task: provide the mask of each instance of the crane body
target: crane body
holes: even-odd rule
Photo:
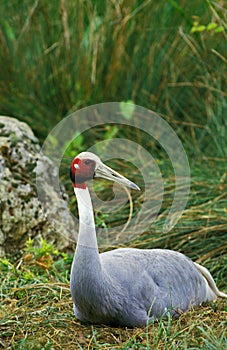
[[[139,189],[136,185],[110,168],[103,164],[97,156],[89,152],[83,152],[74,159],[71,166],[71,176],[78,205],[79,213],[79,233],[77,245],[71,270],[70,286],[76,317],[83,322],[127,326],[131,327],[144,325],[153,320],[160,319],[166,312],[170,312],[173,316],[177,316],[191,307],[199,305],[203,302],[215,300],[218,296],[227,298],[227,295],[219,291],[213,279],[208,270],[179,252],[165,249],[149,249],[121,248],[99,254],[91,198],[85,182],[94,177],[103,177],[135,189]]]

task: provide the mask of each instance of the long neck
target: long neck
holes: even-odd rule
[[[73,301],[78,310],[83,310],[89,314],[91,312],[90,307],[96,305],[103,298],[101,291],[106,284],[105,280],[106,280],[105,274],[102,268],[98,248],[92,204],[88,188],[73,188],[77,198],[79,213],[79,232],[76,251],[71,269],[70,282],[70,288]]]
[[[102,269],[98,249],[92,203],[88,189],[85,185],[85,188],[73,188],[77,198],[79,213],[79,232],[76,251],[71,269],[70,284],[71,293],[75,304],[80,303],[84,299],[89,300],[91,295],[95,293],[99,296],[99,282],[102,286]]]
[[[79,188],[75,187],[74,190],[77,199],[79,214],[79,232],[77,246],[77,251],[82,246],[85,248],[92,248],[98,251],[98,247],[97,242],[95,226],[93,211],[93,208],[89,191],[87,187],[83,188]]]

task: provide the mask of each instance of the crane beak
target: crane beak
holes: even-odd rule
[[[129,180],[125,177],[121,175],[117,172],[112,169],[106,165],[102,163],[100,163],[97,167],[95,171],[94,178],[99,177],[110,180],[111,181],[116,182],[124,186],[126,186],[135,190],[140,190],[140,189],[136,184]]]

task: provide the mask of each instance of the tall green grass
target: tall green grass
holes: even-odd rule
[[[15,0],[11,1],[3,0],[0,5],[0,11],[4,14],[0,27],[0,38],[1,42],[0,63],[2,69],[0,75],[0,109],[1,113],[15,116],[29,123],[42,141],[47,134],[64,116],[81,107],[100,102],[129,100],[163,114],[179,131],[192,154],[202,153],[211,156],[226,156],[226,143],[219,137],[224,135],[226,120],[224,113],[226,109],[226,81],[225,77],[226,63],[225,55],[226,43],[225,25],[226,11],[219,1],[180,1],[169,0],[157,3],[153,1],[114,2],[90,1],[77,1]],[[191,32],[195,21],[201,24],[196,32]],[[209,23],[215,23],[217,28],[209,29]]]

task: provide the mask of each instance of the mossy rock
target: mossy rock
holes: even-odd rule
[[[30,127],[26,124],[19,121],[15,118],[0,116],[0,255],[5,255],[6,253],[17,254],[23,246],[28,237],[34,238],[40,236],[53,243],[58,247],[62,249],[67,248],[71,245],[71,233],[74,229],[74,223],[67,207],[67,196],[63,188],[61,188],[61,193],[57,193],[51,183],[51,172],[48,176],[50,180],[47,186],[42,186],[49,201],[49,205],[43,213],[42,203],[37,195],[36,186],[36,178],[37,164],[39,164],[39,172],[49,172],[51,168],[53,173],[58,173],[50,160],[40,154],[40,146]],[[55,223],[54,227],[48,218],[49,217],[54,217]]]

